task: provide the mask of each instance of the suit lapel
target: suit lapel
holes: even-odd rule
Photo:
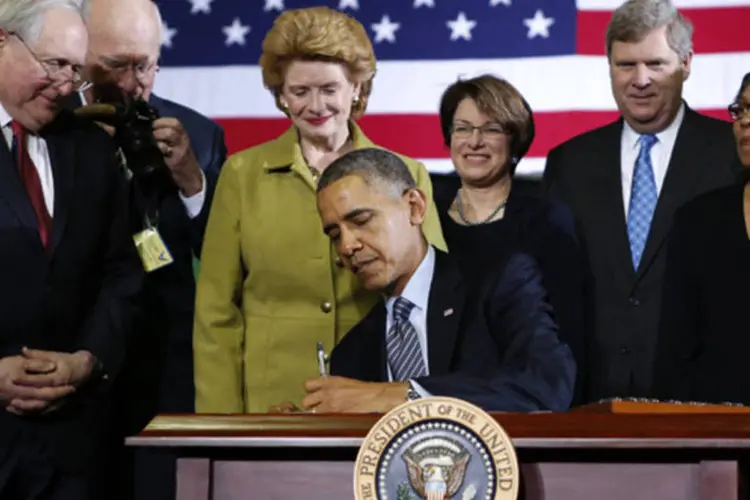
[[[385,305],[381,299],[373,308],[356,328],[362,328],[365,333],[361,342],[357,359],[347,360],[347,363],[354,363],[358,366],[354,370],[364,381],[387,381],[387,357],[385,341],[386,319],[386,310]],[[354,333],[350,331],[347,335]]]
[[[688,197],[702,165],[711,163],[709,158],[704,159],[704,155],[709,154],[711,150],[707,145],[708,139],[701,133],[695,119],[695,112],[686,107],[685,115],[677,136],[664,181],[657,203],[648,237],[637,276],[642,277],[664,242],[670,230],[673,215],[677,209]]]
[[[622,269],[629,281],[635,278],[635,272],[632,266],[623,199],[621,172],[621,151],[622,119],[608,127],[599,145],[601,149],[595,154],[601,163],[601,168],[594,170],[597,177],[590,185],[595,186],[603,186],[599,195],[599,210],[601,214],[599,220],[604,223],[599,228],[603,237],[612,243],[614,250],[615,264],[613,268]]]
[[[4,201],[16,215],[24,227],[34,229],[28,233],[35,234],[38,230],[36,218],[34,211],[23,184],[17,171],[16,163],[8,147],[4,137],[0,137],[0,200]]]
[[[54,134],[45,137],[47,143],[53,176],[55,193],[54,210],[52,221],[52,237],[50,255],[52,255],[60,242],[67,222],[74,182],[75,166],[75,153],[74,144],[70,141],[61,140]]]
[[[448,373],[455,350],[463,307],[465,295],[461,276],[457,268],[448,255],[435,249],[436,256],[434,273],[428,301],[427,317],[427,336],[429,371],[431,375],[440,375]]]

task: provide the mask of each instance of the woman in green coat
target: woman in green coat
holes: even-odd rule
[[[316,207],[315,187],[318,176],[334,159],[351,150],[374,146],[354,121],[365,113],[375,71],[373,47],[361,23],[326,6],[287,11],[280,15],[264,40],[261,61],[264,84],[273,94],[277,105],[291,120],[291,127],[278,138],[231,156],[221,171],[206,230],[198,281],[194,338],[196,408],[199,413],[258,413],[284,401],[299,402],[304,395],[303,381],[318,374],[316,343],[321,341],[327,352],[373,307],[378,297],[362,288],[353,275],[343,268],[322,228]],[[426,239],[438,248],[446,250],[435,207],[431,202],[424,228]],[[419,187],[432,199],[432,189],[426,168],[420,163],[404,157]]]

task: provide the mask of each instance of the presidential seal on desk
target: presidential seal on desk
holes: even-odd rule
[[[452,398],[432,397],[407,402],[384,415],[369,432],[358,453],[354,474],[355,500],[516,500],[519,488],[519,466],[511,440],[495,419],[479,408],[464,401]]]

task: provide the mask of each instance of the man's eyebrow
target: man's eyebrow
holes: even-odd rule
[[[361,215],[366,214],[370,214],[374,212],[374,209],[364,208],[356,208],[351,210],[344,215],[344,220],[351,220]],[[325,234],[329,234],[332,230],[338,227],[338,224],[334,223],[324,225],[323,230]]]

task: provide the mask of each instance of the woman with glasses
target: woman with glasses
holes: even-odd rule
[[[659,338],[654,374],[654,395],[658,398],[719,403],[724,402],[750,403],[750,380],[748,368],[748,354],[750,350],[750,324],[746,310],[750,301],[750,167],[750,72],[744,76],[734,103],[729,106],[737,152],[742,169],[735,184],[706,193],[688,203],[676,213],[668,249]]]
[[[376,63],[372,46],[362,25],[345,14],[325,7],[289,10],[280,15],[265,38],[260,62],[264,84],[274,97],[277,107],[292,120],[289,128],[279,138],[233,155],[221,170],[205,235],[197,291],[194,345],[197,412],[222,413],[265,412],[275,405],[287,401],[299,404],[304,394],[304,380],[319,375],[317,342],[328,352],[375,304],[379,296],[363,289],[357,278],[344,268],[322,228],[316,205],[316,187],[319,176],[332,161],[350,150],[375,146],[354,121],[364,114],[372,87]],[[444,250],[445,245],[434,205],[429,207],[424,227],[427,240]],[[429,175],[422,164],[404,158],[419,187],[432,199]]]
[[[584,312],[583,307],[583,263],[580,247],[575,235],[573,216],[566,207],[514,189],[514,173],[519,162],[529,150],[535,134],[534,122],[531,109],[519,91],[506,81],[490,75],[455,82],[444,92],[440,105],[440,122],[445,145],[450,149],[451,157],[460,181],[460,188],[445,199],[436,199],[445,238],[452,255],[461,263],[464,276],[471,283],[479,284],[489,268],[496,265],[510,252],[521,251],[528,253],[537,260],[543,274],[563,340],[568,343],[580,368],[583,363]]]

